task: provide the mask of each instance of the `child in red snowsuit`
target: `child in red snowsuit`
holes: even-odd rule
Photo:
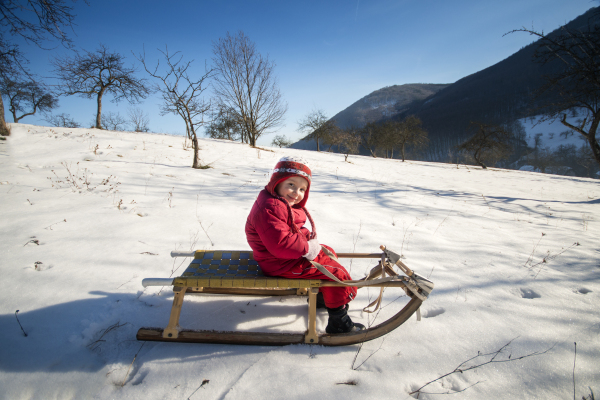
[[[309,262],[314,261],[322,265],[340,280],[351,280],[350,275],[345,268],[325,254],[317,240],[315,225],[305,206],[309,195],[311,180],[311,172],[303,159],[292,157],[284,157],[276,165],[269,183],[260,193],[247,219],[245,230],[248,242],[261,269],[265,275],[292,278],[331,280]],[[356,295],[357,287],[322,287],[319,294],[329,314],[329,321],[326,329],[326,333],[342,333],[364,329],[363,325],[353,323],[347,314],[348,304]],[[308,217],[312,227],[312,233],[304,226]],[[326,246],[331,251],[335,254],[332,249]]]

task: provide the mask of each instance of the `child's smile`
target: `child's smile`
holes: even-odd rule
[[[303,199],[305,195],[307,188],[307,182],[304,178],[297,176],[293,176],[280,183],[276,188],[276,193],[283,198],[288,202],[290,206],[300,203]]]

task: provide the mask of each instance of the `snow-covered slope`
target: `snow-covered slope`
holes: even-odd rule
[[[569,129],[562,124],[559,120],[545,121],[539,121],[543,118],[540,116],[518,120],[522,123],[527,135],[527,143],[529,147],[535,147],[535,136],[541,133],[541,139],[540,148],[548,148],[553,152],[560,146],[574,145],[578,148],[584,145],[588,145],[584,138],[580,134]],[[578,119],[576,118],[570,118],[568,122],[576,124]],[[566,136],[560,133],[569,132]]]
[[[201,159],[212,169],[190,169],[192,153],[178,136],[45,127],[13,124],[13,136],[0,143],[0,275],[0,399],[198,399],[411,398],[411,392],[458,367],[465,372],[451,374],[423,388],[419,399],[440,398],[429,393],[455,393],[453,399],[564,399],[573,396],[573,370],[577,397],[600,392],[599,300],[600,296],[600,188],[597,180],[512,171],[351,156],[346,164],[343,155],[287,149],[254,149],[240,143],[201,139]],[[436,283],[436,288],[422,307],[423,321],[412,319],[383,338],[358,346],[336,348],[302,345],[277,348],[195,344],[141,343],[134,339],[139,326],[166,326],[173,296],[169,288],[141,288],[142,278],[177,276],[187,264],[170,259],[170,250],[248,248],[243,230],[246,216],[279,157],[297,153],[309,161],[314,177],[308,207],[316,222],[320,241],[341,252],[375,252],[382,243],[404,255],[407,265]],[[184,303],[181,322],[186,328],[230,330],[304,331],[307,301],[303,298],[266,298],[190,295]],[[369,324],[374,318],[360,311],[377,292],[362,288],[350,311],[353,320]],[[384,320],[407,302],[402,293],[388,288],[378,321]],[[355,278],[360,278],[373,262],[355,259],[346,263]],[[505,345],[495,362],[466,371],[467,367],[485,363]],[[324,329],[327,313],[318,313],[318,329]],[[577,359],[574,365],[574,341],[577,345]]]

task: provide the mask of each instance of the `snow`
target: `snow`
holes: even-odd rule
[[[518,169],[521,171],[538,172],[539,172],[539,169],[535,168],[534,166],[528,165],[524,165],[520,168]]]
[[[535,148],[535,136],[541,133],[541,147],[554,151],[560,146],[574,145],[578,148],[584,145],[589,146],[581,134],[569,129],[562,124],[559,119],[551,120],[542,120],[544,116],[533,116],[535,117],[522,119],[518,120],[523,124],[526,134],[527,146]],[[567,121],[578,126],[581,122],[581,118],[571,117]],[[568,137],[560,133],[569,132]]]
[[[2,286],[0,302],[0,399],[300,399],[308,396],[326,399],[390,398],[411,399],[410,392],[452,371],[468,359],[506,347],[493,363],[448,376],[425,387],[419,399],[440,398],[430,393],[455,393],[452,399],[565,399],[573,395],[573,370],[577,398],[600,392],[599,296],[600,292],[600,187],[597,180],[507,170],[351,156],[346,164],[343,155],[288,149],[254,149],[239,143],[201,139],[201,161],[212,168],[199,170],[190,169],[192,152],[178,136],[12,124],[12,136],[0,143],[0,238]],[[138,342],[134,336],[141,326],[166,326],[173,297],[171,288],[142,288],[141,279],[178,276],[190,260],[170,259],[170,250],[221,249],[248,249],[243,229],[248,212],[277,160],[285,155],[300,155],[309,161],[314,177],[308,207],[317,225],[319,240],[340,252],[376,252],[381,243],[402,254],[407,265],[437,285],[422,307],[422,322],[413,317],[390,334],[361,346],[329,347],[302,345],[280,347]],[[306,300],[302,297],[238,297],[218,295],[188,295],[183,307],[181,323],[184,328],[203,329],[299,332],[306,329]],[[360,311],[378,291],[362,288],[349,313],[354,321],[369,324],[374,317]],[[408,301],[397,290],[387,289],[378,323],[398,311]],[[373,260],[344,260],[355,279],[373,265]],[[318,330],[325,330],[326,313],[318,312]],[[461,369],[487,362],[489,356],[476,358]],[[23,335],[14,311],[27,334]]]

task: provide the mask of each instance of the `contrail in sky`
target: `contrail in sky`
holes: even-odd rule
[[[355,22],[357,19],[358,8],[359,6],[360,0],[358,0],[357,3],[355,17]]]

